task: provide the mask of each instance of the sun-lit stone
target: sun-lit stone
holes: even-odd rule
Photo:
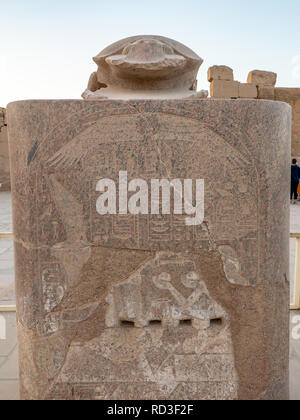
[[[234,76],[233,71],[230,67],[221,65],[218,66],[216,65],[211,67],[208,70],[208,81],[211,82],[215,80],[235,81],[234,80]]]
[[[82,94],[83,98],[88,100],[111,99],[171,99],[186,98],[194,96],[202,98],[209,96],[205,91],[196,93],[197,81],[197,74],[203,60],[189,48],[178,42],[171,39],[159,36],[136,36],[119,41],[106,48],[93,59],[98,67],[97,72],[92,74],[89,81],[87,90]]]
[[[264,101],[186,98],[169,99],[173,90],[195,86],[199,60],[191,61],[188,73],[186,65],[194,54],[174,41],[163,43],[160,37],[141,37],[121,42],[97,58],[104,66],[106,78],[91,76],[90,85],[119,83],[119,75],[139,69],[140,78],[135,90],[143,89],[144,76],[148,86],[161,86],[161,100],[85,100],[23,101],[8,105],[8,120],[12,167],[17,301],[22,399],[149,399],[153,400],[258,399],[288,399],[289,214],[288,201],[291,114],[290,107],[284,103]],[[204,180],[204,222],[188,227],[185,214],[124,214],[102,214],[96,209],[100,193],[99,180],[108,179],[117,183],[125,170],[129,180],[140,179],[150,185],[152,180]],[[153,54],[142,56],[146,43],[157,60],[151,64]],[[163,69],[164,65],[171,72],[172,83]],[[115,75],[111,66],[121,67]]]
[[[252,99],[257,99],[258,95],[258,90],[256,85],[255,84],[247,83],[240,83],[239,86],[239,98]]]
[[[213,80],[213,81],[210,86],[210,93],[212,98],[227,99],[234,99],[239,98],[239,82],[235,81],[217,80]]]
[[[273,72],[257,70],[256,70],[249,72],[248,79],[248,83],[252,83],[258,85],[275,86],[277,81],[277,74]]]
[[[275,100],[275,88],[272,86],[262,85],[258,85],[258,99],[273,100]]]

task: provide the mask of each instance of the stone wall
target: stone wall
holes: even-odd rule
[[[292,138],[292,155],[300,159],[300,88],[275,88],[275,100],[289,103],[292,107],[293,111],[293,115]]]
[[[9,159],[8,142],[7,127],[5,117],[6,112],[4,108],[0,108],[0,191],[6,191],[10,189],[10,172]]]
[[[293,114],[292,141],[292,156],[300,159],[300,88],[285,88],[275,87],[277,79],[276,73],[256,70],[250,72],[248,76],[247,83],[243,83],[234,80],[233,70],[226,66],[213,66],[208,71],[208,80],[211,84],[210,93],[212,98],[221,99],[235,99],[240,98],[272,100],[285,102],[292,106]]]

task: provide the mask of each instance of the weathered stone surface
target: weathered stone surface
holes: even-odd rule
[[[277,74],[273,72],[257,70],[254,70],[249,73],[247,81],[248,83],[252,83],[258,85],[275,86],[277,81]]]
[[[250,99],[257,99],[258,95],[258,90],[255,84],[245,83],[240,83],[239,86],[239,98]]]
[[[217,66],[213,66],[208,69],[208,81],[211,82],[214,80],[234,81],[234,78],[233,69],[227,66],[219,66],[215,65]]]
[[[180,43],[171,39],[159,36],[147,36],[130,37],[117,42],[108,47],[96,56],[94,60],[98,67],[97,73],[92,74],[89,81],[88,88],[82,95],[84,99],[140,99],[185,98],[195,94],[197,83],[197,73],[203,61],[199,56],[187,47]]]
[[[277,80],[277,74],[273,72],[254,70],[248,74],[248,83],[239,83],[239,98],[255,98],[265,100],[273,100],[285,102],[292,106],[293,113],[292,140],[292,156],[300,160],[300,88],[275,88]],[[235,88],[235,93],[229,86],[225,88],[225,84],[219,82],[219,84],[215,84],[215,88],[211,83],[211,97],[227,99],[235,98],[236,92],[236,86]],[[208,80],[211,81],[219,79],[226,79],[226,75],[226,71],[222,72],[222,69],[228,69],[228,75],[231,75],[230,68],[225,66],[213,66],[208,72]],[[233,76],[228,76],[227,78],[233,80]]]
[[[210,94],[212,98],[229,99],[233,98],[232,99],[240,97],[239,96],[239,82],[233,81],[217,80],[213,80],[213,81],[210,86]]]
[[[12,170],[16,257],[16,278],[21,380],[21,398],[26,399],[240,399],[288,399],[289,214],[288,210],[290,147],[290,107],[283,103],[251,100],[191,100],[185,101],[28,101],[10,104],[8,108],[8,123],[13,166]],[[185,226],[185,217],[172,214],[168,216],[101,216],[96,212],[97,183],[102,177],[116,180],[121,170],[127,170],[129,179],[205,179],[205,222],[199,226]]]
[[[7,128],[5,116],[5,109],[0,107],[0,191],[6,191],[10,190],[10,167],[9,160],[8,139]]]
[[[275,100],[275,88],[272,86],[262,85],[258,85],[258,98],[260,99],[271,100]]]

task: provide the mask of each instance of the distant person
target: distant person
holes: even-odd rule
[[[291,172],[291,204],[296,204],[298,197],[298,189],[300,177],[300,167],[299,167],[296,159],[292,159]]]

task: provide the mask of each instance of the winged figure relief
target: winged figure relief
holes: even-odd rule
[[[94,124],[75,137],[57,151],[46,163],[51,167],[55,167],[56,169],[67,168],[73,167],[85,158],[89,154],[93,154],[94,150],[99,147],[98,143],[92,141],[95,135],[92,134],[95,129]]]

